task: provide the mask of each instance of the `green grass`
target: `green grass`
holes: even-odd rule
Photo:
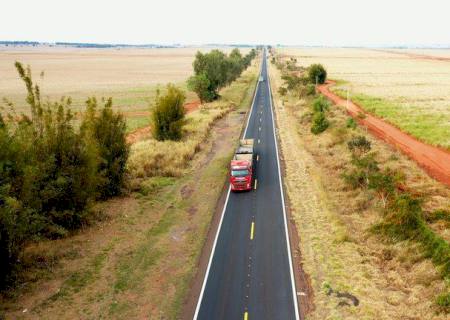
[[[413,105],[407,105],[400,103],[389,101],[385,99],[371,96],[359,93],[352,93],[351,100],[358,104],[366,111],[384,119],[400,129],[410,134],[420,140],[429,144],[439,146],[450,150],[450,123],[448,115],[438,113],[431,110],[426,110]],[[337,87],[331,90],[343,98],[346,98],[346,91]]]
[[[135,117],[127,117],[126,120],[126,126],[127,124],[126,132],[129,133],[133,132],[138,129],[149,126],[150,124],[150,117],[148,116],[137,116]]]

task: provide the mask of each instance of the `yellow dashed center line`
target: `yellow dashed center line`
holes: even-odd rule
[[[253,240],[254,236],[254,227],[255,223],[253,221],[251,224],[250,236],[250,240]]]

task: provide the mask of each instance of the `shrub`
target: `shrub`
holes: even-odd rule
[[[112,110],[112,100],[110,97],[98,113],[97,99],[93,97],[88,99],[86,102],[87,109],[82,122],[81,129],[83,133],[92,137],[95,142],[98,149],[101,160],[98,169],[99,174],[98,181],[99,179],[98,191],[101,198],[104,199],[119,194],[124,183],[126,163],[129,155],[129,147],[126,141],[126,122],[122,115]]]
[[[352,118],[350,116],[347,120],[346,125],[347,128],[356,129],[357,125],[356,121]]]
[[[327,73],[324,67],[320,64],[314,64],[308,67],[308,77],[310,82],[314,84],[317,82],[318,84],[322,84],[326,81]]]
[[[287,89],[284,87],[280,87],[278,90],[278,92],[280,95],[281,96],[285,96],[287,93]]]
[[[436,299],[436,302],[438,306],[442,309],[443,312],[448,313],[450,312],[450,293],[442,293],[444,294],[440,294]]]
[[[378,163],[375,158],[375,154],[371,153],[366,155],[358,157],[353,154],[352,161],[353,166],[354,164],[354,168],[349,172],[344,173],[343,177],[346,183],[350,185],[353,189],[359,187],[363,188],[368,186],[370,182],[370,177],[379,172]]]
[[[182,136],[182,127],[184,123],[185,111],[184,106],[185,96],[184,92],[177,88],[170,83],[167,87],[167,93],[163,97],[158,94],[155,100],[155,105],[152,114],[154,138],[160,141],[167,140],[180,140]]]
[[[385,207],[390,199],[395,193],[395,174],[389,169],[387,169],[382,172],[376,172],[369,175],[369,179],[368,188],[374,190],[382,201],[383,207]]]
[[[189,78],[187,83],[188,89],[196,93],[202,103],[204,102],[213,101],[216,96],[216,95],[213,89],[210,85],[210,82],[205,74],[200,74],[198,75],[192,76]]]
[[[314,100],[312,104],[313,112],[319,112],[323,113],[329,109],[330,105],[329,101],[324,97],[322,96],[320,96],[315,99]]]
[[[316,135],[321,133],[326,130],[329,126],[329,124],[328,120],[327,120],[324,112],[316,112],[313,117],[312,122],[311,132]]]
[[[308,96],[312,96],[316,94],[316,89],[314,85],[312,84],[307,84],[306,87],[306,93]]]
[[[365,136],[354,136],[348,143],[348,147],[354,156],[359,157],[367,153],[371,150],[371,145],[370,141],[367,140]]]

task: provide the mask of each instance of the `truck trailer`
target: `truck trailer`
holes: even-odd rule
[[[236,151],[231,161],[230,168],[230,183],[232,191],[240,191],[251,190],[253,185],[255,156],[254,151],[254,139],[243,139],[239,141],[239,146]]]

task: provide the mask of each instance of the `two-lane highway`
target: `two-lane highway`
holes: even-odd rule
[[[194,319],[209,320],[223,319],[228,320],[238,319],[251,320],[277,319],[282,320],[299,319],[288,234],[276,139],[270,88],[264,50],[261,68],[261,75],[264,81],[258,83],[244,137],[255,139],[255,149],[257,156],[255,189],[245,193],[233,193],[229,190],[215,240],[195,313]]]

